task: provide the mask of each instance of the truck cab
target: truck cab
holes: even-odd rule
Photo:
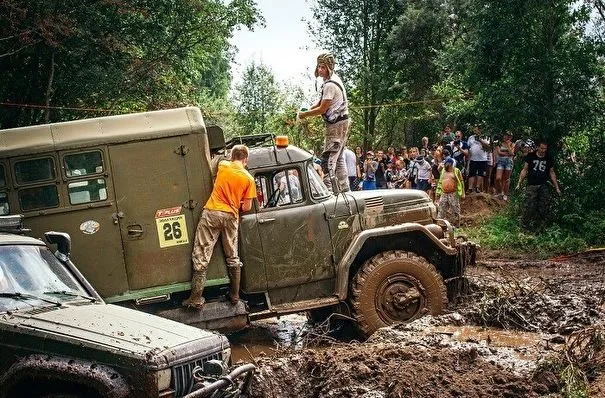
[[[405,189],[331,193],[316,174],[311,153],[270,135],[238,137],[225,144],[221,129],[206,127],[199,108],[191,107],[115,116],[0,131],[0,205],[5,213],[22,213],[36,235],[53,227],[70,233],[74,242],[73,257],[106,302],[127,306],[200,327],[227,329],[243,328],[250,320],[308,310],[312,315],[341,311],[354,319],[366,336],[380,327],[396,322],[408,321],[428,313],[438,314],[457,295],[465,266],[474,261],[475,245],[455,237],[450,223],[436,219],[436,208],[424,192]],[[242,300],[235,307],[223,299],[228,280],[222,248],[217,244],[208,269],[205,308],[200,313],[182,308],[180,304],[190,288],[192,247],[195,228],[213,185],[213,163],[235,142],[249,145],[248,169],[256,181],[257,197],[251,210],[240,215],[239,253],[244,266],[242,273]]]

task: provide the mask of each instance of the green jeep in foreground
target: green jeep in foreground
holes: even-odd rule
[[[56,256],[39,240],[17,234],[21,220],[18,216],[0,217],[0,397],[116,397],[182,397],[193,391],[194,367],[213,365],[224,369],[230,360],[230,344],[224,336],[137,311],[105,303],[69,260],[69,237],[62,233],[49,232],[46,236],[49,241],[57,244],[59,248]]]
[[[36,237],[53,228],[70,234],[74,242],[73,259],[106,302],[120,304],[204,328],[238,329],[244,327],[250,320],[306,311],[318,320],[335,311],[353,318],[367,336],[380,327],[443,311],[449,299],[455,298],[465,266],[475,260],[475,245],[456,238],[449,222],[436,219],[436,207],[424,192],[406,189],[329,193],[313,167],[313,158],[308,152],[268,135],[237,138],[226,144],[220,128],[206,127],[199,108],[187,108],[114,116],[6,130],[0,130],[0,214],[23,214]],[[218,246],[208,267],[205,310],[197,312],[180,307],[190,288],[192,245],[200,213],[213,188],[212,167],[213,157],[239,141],[250,146],[248,169],[256,181],[258,195],[251,210],[241,214],[239,245],[243,267],[241,287],[243,301],[234,306],[223,299],[228,283],[223,251]]]

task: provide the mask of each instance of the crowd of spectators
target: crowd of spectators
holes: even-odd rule
[[[460,217],[459,200],[466,195],[479,193],[490,194],[501,201],[508,201],[511,175],[513,167],[513,159],[517,152],[525,156],[531,148],[527,146],[515,146],[512,132],[506,131],[498,136],[488,136],[483,134],[481,124],[473,125],[471,135],[466,138],[460,129],[455,131],[448,124],[434,139],[432,143],[427,136],[422,138],[419,146],[381,149],[377,148],[365,150],[359,146],[345,149],[344,156],[347,168],[351,190],[398,189],[415,189],[425,191],[437,204],[444,205],[444,217],[458,226]]]

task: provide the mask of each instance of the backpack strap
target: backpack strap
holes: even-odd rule
[[[332,121],[328,120],[326,114],[322,114],[322,117],[326,123],[330,124],[334,124],[339,122],[343,120],[347,120],[349,117],[347,114],[339,116],[339,117]],[[343,101],[347,101],[345,97],[344,90],[341,84],[340,85],[337,81],[331,80],[326,80],[323,85],[322,88],[321,95],[323,98],[323,91],[326,83],[332,83],[336,85],[339,88],[343,95]]]
[[[324,82],[324,87],[326,83],[334,83],[341,91],[342,92],[344,93],[344,89],[343,88],[337,81],[332,80],[328,80]],[[322,90],[322,95],[323,93],[323,88]]]

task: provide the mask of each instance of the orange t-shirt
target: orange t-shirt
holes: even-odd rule
[[[238,217],[242,199],[252,199],[256,197],[256,188],[254,180],[247,170],[237,163],[228,161],[221,161],[218,167],[218,171],[212,192],[204,207],[206,209],[227,212],[231,213]]]

